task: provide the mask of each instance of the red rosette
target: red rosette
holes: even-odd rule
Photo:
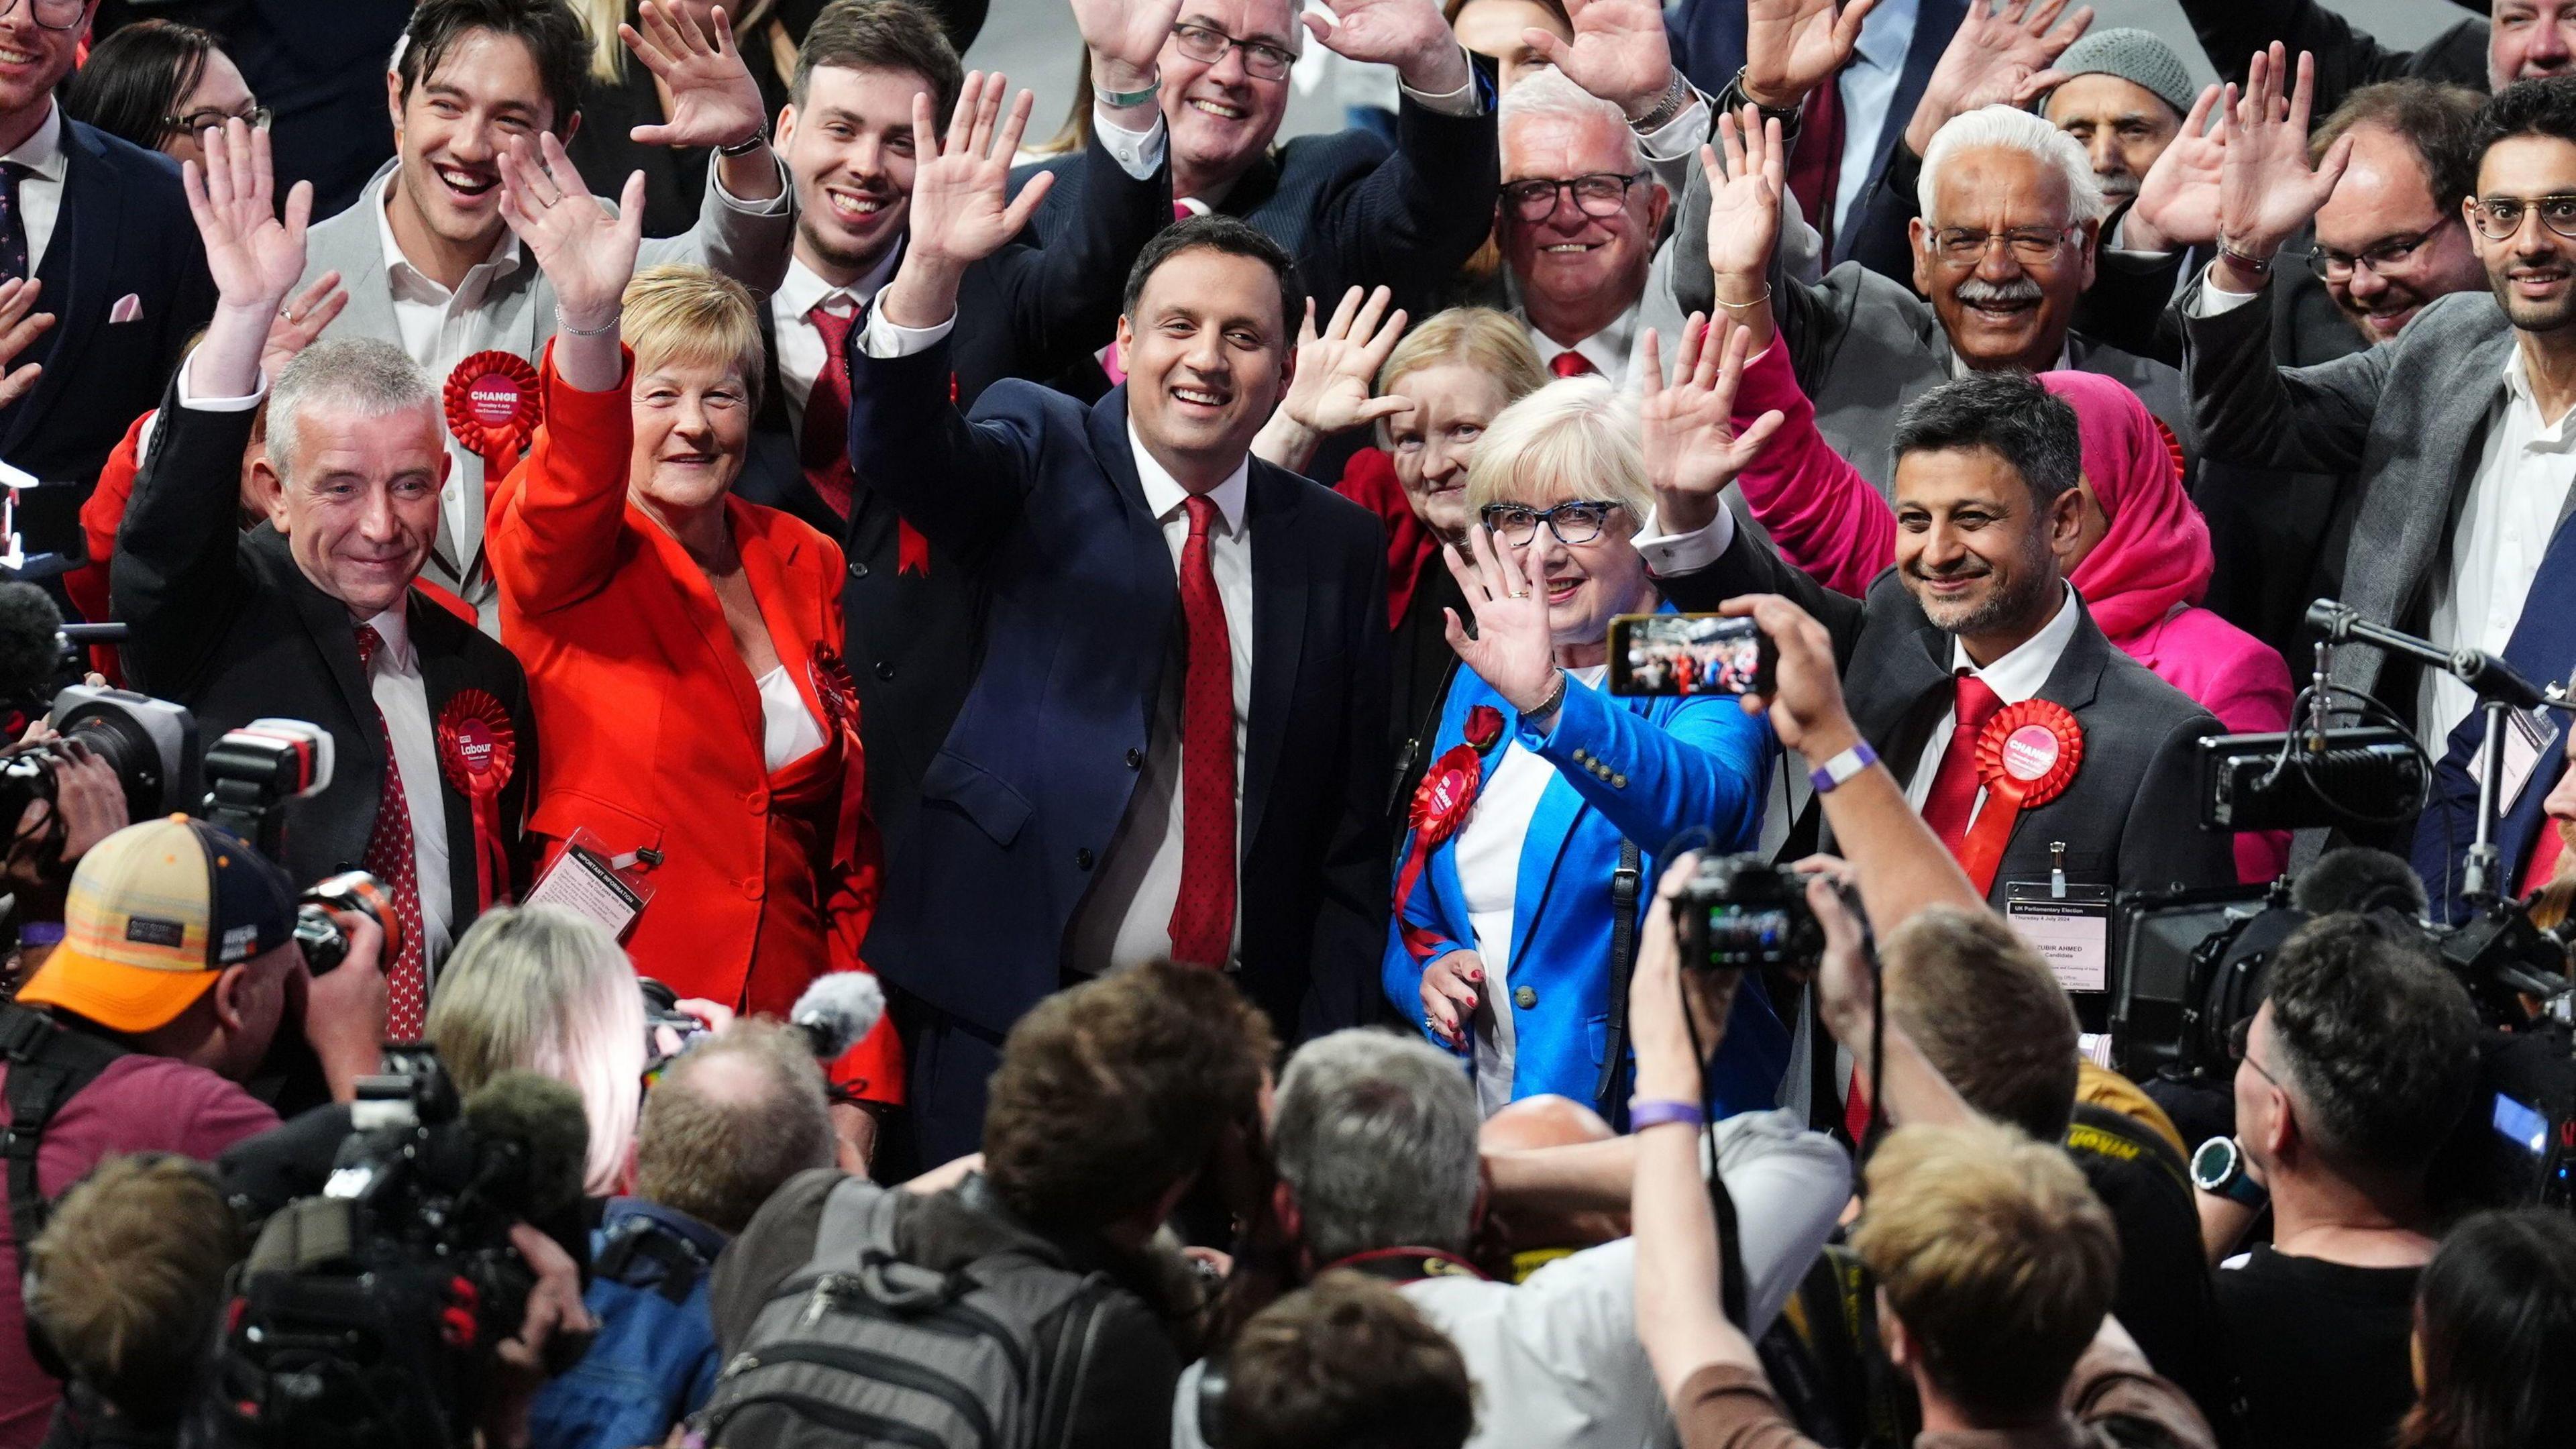
[[[468,797],[473,824],[478,890],[481,907],[488,909],[508,875],[506,845],[502,838],[498,798],[514,772],[516,747],[515,726],[498,698],[479,688],[467,688],[450,697],[440,711],[433,727],[441,773],[451,786]]]
[[[1501,737],[1503,730],[1503,719],[1498,709],[1488,705],[1478,705],[1471,708],[1465,721],[1463,732],[1465,740],[1480,755],[1489,753]]]
[[[2032,699],[2003,708],[1990,718],[1975,742],[1975,757],[1986,800],[1960,846],[1959,861],[1981,893],[1989,891],[2020,811],[2052,803],[2072,784],[2083,755],[2083,733],[2076,716],[2062,705],[2043,699]]]
[[[832,729],[855,736],[858,728],[859,708],[855,684],[841,656],[827,644],[818,641],[813,647],[809,661],[809,677],[815,696],[825,711]]]
[[[517,354],[495,349],[472,354],[453,367],[444,387],[444,413],[451,435],[483,461],[488,481],[496,483],[512,467],[530,443],[541,416],[541,378],[534,366]]]
[[[1393,910],[1408,949],[1418,960],[1426,959],[1434,947],[1434,937],[1405,919],[1407,904],[1432,851],[1452,837],[1465,821],[1481,786],[1482,763],[1474,745],[1461,743],[1444,752],[1425,773],[1407,810],[1411,838],[1394,887]]]

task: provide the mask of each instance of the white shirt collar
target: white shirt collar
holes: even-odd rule
[[[2572,408],[2553,423],[2544,421],[2539,414],[2537,398],[2532,388],[2527,365],[2521,346],[2509,348],[2503,375],[2509,405],[2528,411],[2536,442],[2564,441],[2576,423],[2576,408]]]
[[[1956,380],[1970,376],[1974,371],[1954,349],[1950,351],[1949,368],[1951,379]],[[2071,370],[2071,341],[2062,341],[2060,351],[2055,361],[2048,370],[2057,371]]]
[[[891,279],[900,261],[902,246],[890,247],[886,255],[862,277],[847,286],[834,286],[798,258],[791,256],[785,277],[776,292],[780,313],[802,319],[816,304],[828,300],[843,300],[855,306],[867,306]]]
[[[1181,509],[1190,494],[1159,463],[1142,442],[1130,420],[1127,432],[1147,507],[1157,521],[1166,521]],[[1248,496],[1249,454],[1208,496],[1217,505],[1228,535],[1240,535]]]
[[[365,626],[374,628],[382,642],[375,664],[384,671],[395,673],[410,673],[415,667],[412,646],[408,637],[407,598],[403,601],[363,622]]]
[[[1974,672],[2006,705],[2022,702],[2038,695],[2074,633],[2081,614],[2071,584],[2062,584],[2063,592],[2060,608],[2046,625],[2023,643],[1981,670],[1973,664],[1960,641],[1954,635],[1952,672]]]
[[[378,223],[381,250],[388,277],[398,283],[423,288],[443,299],[452,293],[412,263],[403,250],[390,223],[389,207],[392,187],[402,164],[398,159],[387,167],[371,184],[372,190],[362,194],[361,205],[370,206]],[[517,270],[523,257],[517,234],[505,226],[495,247],[485,260],[468,271],[469,283],[476,272],[494,276]],[[456,291],[467,290],[462,284]]]
[[[59,183],[64,179],[68,158],[63,147],[63,115],[59,105],[49,103],[47,114],[36,130],[0,160],[15,164],[48,181]]]
[[[1555,358],[1567,352],[1576,352],[1592,363],[1598,374],[1615,382],[1624,377],[1628,369],[1639,318],[1639,307],[1633,303],[1608,324],[1570,347],[1560,344],[1548,336],[1533,323],[1526,329],[1544,368],[1551,368]]]

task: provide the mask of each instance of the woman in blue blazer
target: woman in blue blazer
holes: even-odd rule
[[[1504,410],[1481,439],[1470,470],[1469,501],[1483,525],[1469,529],[1473,565],[1443,551],[1475,614],[1472,638],[1452,612],[1447,633],[1462,662],[1444,706],[1428,769],[1412,803],[1384,966],[1387,994],[1434,1041],[1468,1058],[1485,1112],[1540,1093],[1593,1100],[1612,1033],[1613,880],[1625,838],[1642,853],[1636,910],[1650,909],[1662,861],[1694,845],[1723,854],[1752,848],[1758,836],[1774,739],[1766,720],[1744,714],[1736,697],[1639,698],[1604,693],[1609,620],[1664,608],[1633,540],[1652,503],[1634,418],[1601,379],[1557,381]],[[1709,1084],[1720,1113],[1773,1106],[1790,1042],[1756,975],[1739,992]]]

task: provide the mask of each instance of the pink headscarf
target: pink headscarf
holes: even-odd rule
[[[2074,408],[2080,422],[2083,469],[2108,520],[2108,530],[2070,577],[2104,634],[2115,640],[2129,637],[2165,616],[2177,604],[2197,604],[2205,595],[2214,564],[2206,521],[2181,487],[2180,453],[2166,430],[2126,386],[2093,373],[2054,370],[2038,377],[2043,386]]]

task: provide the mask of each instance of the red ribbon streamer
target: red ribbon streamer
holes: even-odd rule
[[[449,784],[467,796],[471,807],[480,909],[489,909],[508,877],[508,863],[499,820],[498,796],[511,778],[515,763],[515,728],[504,706],[487,691],[471,687],[450,697],[435,723],[435,736],[441,771]]]
[[[1412,837],[1404,863],[1395,882],[1393,909],[1409,952],[1419,961],[1427,961],[1440,938],[1404,919],[1407,906],[1430,853],[1462,827],[1481,785],[1481,759],[1476,747],[1464,743],[1449,748],[1428,770],[1416,790],[1408,811]]]
[[[444,387],[444,412],[451,435],[483,461],[488,486],[498,484],[528,446],[541,417],[541,378],[526,358],[498,349],[475,353],[455,365]]]
[[[826,643],[817,640],[809,656],[809,681],[842,750],[843,782],[835,819],[834,864],[858,869],[865,789],[864,758],[859,733],[860,710],[854,682],[839,654]]]
[[[1959,848],[1959,861],[1981,895],[1988,893],[2021,810],[2045,805],[2059,797],[2074,779],[2083,754],[2083,734],[2077,718],[2066,707],[2040,698],[2005,707],[1989,719],[1975,743],[1976,763],[1987,798]]]

